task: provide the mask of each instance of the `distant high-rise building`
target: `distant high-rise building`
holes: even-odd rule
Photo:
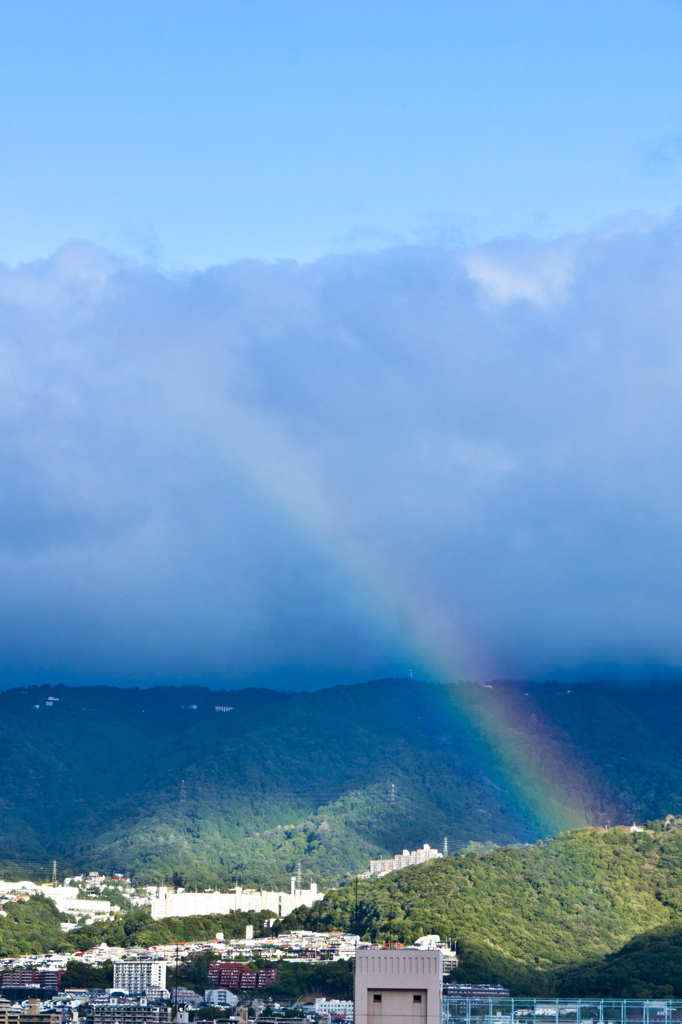
[[[167,962],[163,960],[123,960],[114,962],[114,988],[122,990],[130,994],[138,994],[153,995],[162,992],[166,989],[166,980]]]

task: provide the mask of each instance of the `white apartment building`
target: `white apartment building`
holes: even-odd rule
[[[355,1024],[440,1024],[442,991],[442,952],[438,950],[425,950],[407,948],[399,950],[376,949],[359,950],[356,957],[354,982]]]
[[[183,917],[196,915],[219,914],[227,914],[235,910],[235,899],[234,894],[224,894],[219,892],[199,893],[185,892],[177,893],[164,887],[158,887],[158,897],[151,897],[151,915],[153,919],[162,919],[168,917]]]
[[[352,1000],[343,1000],[335,999],[317,998],[315,1001],[315,1013],[325,1015],[343,1016],[347,1020],[352,1020],[354,1013],[354,1005]]]
[[[381,873],[385,873],[412,865],[421,864],[431,860],[441,858],[442,854],[438,851],[430,848],[429,844],[424,844],[423,848],[412,852],[406,849],[403,852],[390,859],[383,859],[371,860],[369,874]]]
[[[215,1006],[226,1006],[233,1007],[237,1005],[239,1001],[238,996],[234,994],[228,989],[209,989],[204,992],[204,1000],[207,1004]]]
[[[141,993],[153,995],[166,989],[166,978],[167,962],[163,960],[122,960],[114,962],[114,988],[123,990],[130,994],[137,994]]]
[[[238,887],[229,893],[213,892],[204,893],[176,892],[164,887],[159,887],[157,896],[151,898],[151,915],[153,919],[214,914],[227,914],[238,911],[259,911],[266,910],[277,916],[284,917],[300,906],[310,907],[316,902],[324,898],[324,893],[318,893],[316,883],[312,883],[310,889],[296,889],[294,876],[291,881],[291,892],[287,893],[245,889]]]

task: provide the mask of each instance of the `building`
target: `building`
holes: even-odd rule
[[[2,974],[2,988],[14,988],[37,987],[42,989],[58,991],[64,971],[58,970],[44,970],[18,969]]]
[[[61,1013],[45,1013],[41,1011],[40,1001],[36,999],[28,999],[26,1011],[12,1007],[8,1000],[0,1000],[0,1024],[61,1024]]]
[[[175,1000],[177,996],[177,1004],[190,1008],[194,1008],[202,1004],[204,1001],[203,997],[199,995],[194,991],[182,986],[178,986],[177,991],[174,987],[171,992],[171,996]]]
[[[443,954],[443,974],[446,975],[458,967],[458,958],[456,952],[452,950],[450,942],[442,942],[439,935],[435,934],[428,934],[417,939],[413,945],[418,948],[423,949],[440,949]]]
[[[114,962],[114,988],[122,990],[130,994],[143,994],[153,996],[163,992],[166,988],[166,976],[167,962],[162,960],[139,959],[141,960],[123,960]]]
[[[105,918],[111,914],[111,903],[105,900],[87,899],[70,899],[59,897],[53,899],[59,912],[77,916],[80,917],[84,916],[96,918]]]
[[[7,999],[3,997],[0,997],[0,1020],[4,1019],[8,1013],[12,1016],[9,1018],[13,1021],[18,1018],[20,1011],[12,1009],[12,1003]]]
[[[0,998],[0,1024],[19,1024],[19,1018],[23,1011],[18,1008],[13,1007],[11,1002],[4,998]]]
[[[354,986],[355,1024],[440,1024],[442,992],[442,950],[423,950],[407,948],[398,950],[390,949],[359,950],[356,956]]]
[[[151,897],[151,917],[156,920],[171,917],[182,917],[199,915],[220,914],[224,915],[236,911],[234,894],[225,894],[218,892],[201,893],[175,892],[164,887],[158,887],[158,897]]]
[[[226,988],[219,988],[206,990],[204,994],[204,1000],[208,1005],[218,1006],[233,1007],[237,1005],[239,1000],[237,996]]]
[[[459,966],[459,960],[456,952],[452,951],[443,951],[443,973],[444,977],[448,975]]]
[[[245,963],[238,962],[214,961],[209,963],[208,970],[208,977],[213,989],[227,989],[233,992],[243,990],[261,988],[275,981],[277,976],[277,969],[271,968],[263,969],[257,972],[252,972]]]
[[[347,1020],[352,1020],[354,1015],[354,1005],[352,1000],[346,1000],[318,998],[315,1001],[315,1013],[322,1015],[337,1016],[342,1017]]]
[[[443,997],[456,997],[473,998],[477,997],[494,998],[507,998],[511,995],[509,991],[500,985],[486,984],[444,983],[443,988]]]
[[[90,916],[99,915],[108,916],[111,912],[111,905],[109,901],[96,899],[79,899],[79,889],[68,885],[56,886],[46,884],[40,886],[38,890],[46,897],[54,901],[60,913],[74,914],[78,916]]]
[[[276,981],[278,971],[274,968],[263,968],[258,973],[258,987],[264,987]]]
[[[113,999],[108,1002],[93,1004],[88,1019],[91,1024],[170,1024],[171,1018],[171,1008],[163,1006],[129,1002],[121,1003]]]
[[[442,858],[442,854],[438,851],[430,848],[429,844],[424,844],[423,848],[412,852],[406,849],[403,852],[390,859],[383,859],[371,860],[369,874],[384,873],[401,869],[405,867],[424,863],[434,859]]]
[[[312,906],[315,902],[324,899],[324,893],[318,893],[316,883],[312,883],[310,889],[295,889],[295,876],[291,881],[291,892],[287,893],[245,889],[238,887],[229,893],[213,892],[194,893],[188,892],[177,892],[164,887],[159,887],[157,896],[151,898],[151,915],[153,919],[214,914],[227,914],[239,911],[253,911],[258,912],[266,910],[277,916],[285,916],[300,906]]]

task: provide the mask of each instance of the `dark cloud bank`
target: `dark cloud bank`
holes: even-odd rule
[[[276,681],[294,687],[408,670],[439,675],[448,659],[451,677],[664,676],[682,663],[682,227],[678,222],[622,228],[553,243],[506,243],[464,252],[416,248],[322,260],[312,265],[243,263],[175,277],[123,263],[87,245],[68,245],[48,261],[0,273],[0,661],[6,686],[37,678],[148,680]]]

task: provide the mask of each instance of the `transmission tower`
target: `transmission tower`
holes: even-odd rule
[[[447,857],[448,855],[448,841],[447,837],[448,836],[444,837],[443,852],[443,857]]]
[[[297,888],[302,891],[302,879],[301,862],[300,859],[297,863]]]
[[[179,801],[182,805],[186,799],[186,793],[185,782],[183,778],[181,785],[179,799]]]
[[[57,879],[57,869],[56,860],[53,861],[52,884],[53,887],[57,887],[58,884]]]
[[[390,793],[390,801],[391,805],[396,803],[395,792],[395,788],[394,784],[391,784]]]

